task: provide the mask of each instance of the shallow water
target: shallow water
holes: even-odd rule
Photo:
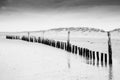
[[[120,71],[119,73],[120,69],[120,65],[117,60],[113,59],[113,64],[109,65],[107,62],[107,64],[99,62],[101,61],[98,62],[95,60],[96,61],[92,60],[86,60],[85,58],[77,56],[73,59],[73,55],[70,60],[69,58],[69,62],[71,66],[70,70],[73,71],[71,72],[75,74],[72,74],[80,77],[78,78],[75,77],[74,79],[83,80],[119,80],[120,78]],[[77,60],[74,60],[75,59]]]

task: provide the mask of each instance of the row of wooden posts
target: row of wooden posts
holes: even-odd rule
[[[24,36],[20,38],[20,36],[13,36],[7,35],[6,38],[9,39],[15,39],[27,41],[29,42],[33,42],[40,43],[54,47],[64,50],[70,53],[78,55],[83,57],[88,61],[92,62],[94,66],[95,64],[100,65],[99,63],[101,63],[101,66],[105,65],[106,67],[108,63],[110,66],[112,64],[111,60],[112,61],[111,57],[113,56],[111,55],[106,54],[108,53],[101,53],[97,51],[93,51],[87,48],[83,48],[76,45],[71,44],[69,40],[69,36],[68,37],[68,41],[66,42],[52,40],[39,37],[37,39],[36,37]],[[108,44],[108,49],[110,47]],[[67,33],[69,34],[69,32]],[[109,41],[110,43],[110,40]]]

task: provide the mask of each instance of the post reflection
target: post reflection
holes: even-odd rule
[[[112,64],[110,64],[109,67],[109,79],[107,80],[113,80],[113,72],[112,67],[113,69]]]

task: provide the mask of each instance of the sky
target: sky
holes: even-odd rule
[[[89,27],[102,29],[107,30],[111,30],[116,28],[120,28],[120,0],[0,0],[0,30],[1,32],[22,31],[34,31],[45,30],[53,28],[68,27]]]

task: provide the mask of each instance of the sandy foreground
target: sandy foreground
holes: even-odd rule
[[[113,57],[113,66],[110,68],[109,66],[105,67],[97,66],[90,65],[85,63],[85,60],[80,57],[81,56],[71,54],[59,49],[54,48],[41,44],[36,43],[32,43],[16,40],[12,40],[0,39],[0,80],[116,80],[120,79],[120,66],[119,59]],[[69,69],[68,64],[70,64],[70,68]]]

